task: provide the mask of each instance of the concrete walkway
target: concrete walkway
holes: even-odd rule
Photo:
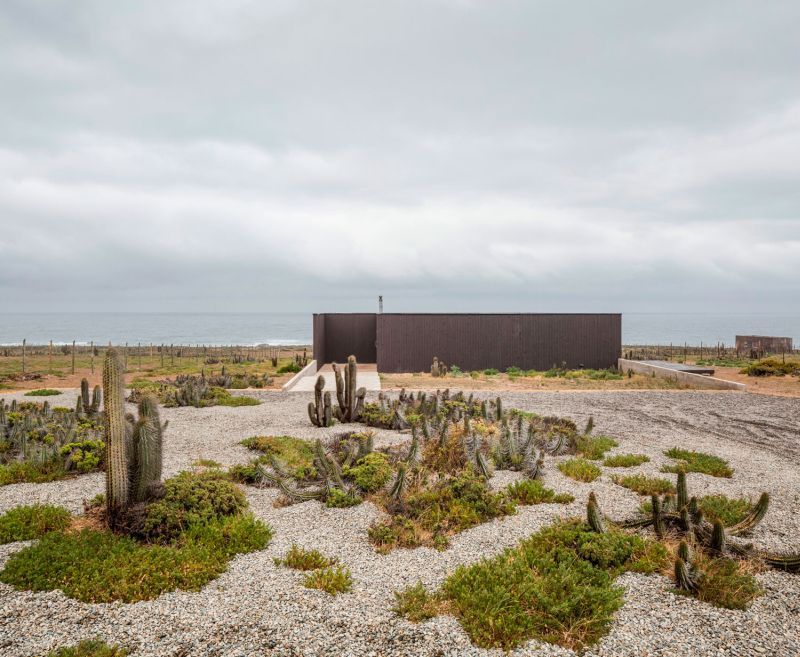
[[[312,375],[303,377],[292,387],[292,391],[313,391],[319,375],[324,375],[326,384],[324,390],[329,390],[335,393],[335,380],[333,371],[330,365],[325,365],[316,373]],[[358,364],[357,387],[364,387],[369,391],[381,391],[381,384],[376,365],[372,364]]]

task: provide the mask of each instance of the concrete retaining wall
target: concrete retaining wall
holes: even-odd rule
[[[295,385],[303,378],[307,376],[311,376],[317,372],[317,360],[311,360],[305,367],[298,372],[288,381],[282,386],[282,391],[288,391],[294,388]]]
[[[618,368],[623,374],[630,370],[638,374],[674,380],[679,383],[702,389],[731,390],[737,390],[742,391],[746,389],[746,384],[730,381],[708,376],[679,371],[638,361],[619,358],[618,363]]]

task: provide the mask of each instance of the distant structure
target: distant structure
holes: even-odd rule
[[[547,370],[554,367],[599,369],[615,367],[621,352],[621,314],[471,313],[381,313],[329,313],[313,315],[313,356],[319,367],[332,362],[344,363],[349,355],[355,355],[359,363],[375,363],[379,372],[430,372],[434,357],[465,372],[494,368],[503,371],[510,367],[524,369]]]
[[[753,358],[758,358],[762,357],[766,354],[774,354],[787,352],[791,352],[793,348],[793,341],[791,337],[757,336],[744,336],[736,335],[736,350],[738,355],[747,355]]]

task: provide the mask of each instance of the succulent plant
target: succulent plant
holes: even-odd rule
[[[124,382],[124,368],[115,349],[109,348],[104,356],[103,385],[105,432],[107,445],[106,490],[107,516],[112,527],[116,526],[127,507],[129,498],[129,482],[128,445],[125,415]]]
[[[309,402],[308,409],[309,418],[314,426],[321,427],[330,427],[333,423],[333,418],[331,404],[331,397],[330,392],[323,393],[325,382],[324,376],[320,375],[317,379],[314,390],[315,402]]]
[[[597,533],[606,533],[606,528],[602,513],[599,508],[594,491],[590,492],[587,504],[587,522],[591,529]]]

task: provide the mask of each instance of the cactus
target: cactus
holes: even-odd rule
[[[116,350],[109,348],[105,355],[103,371],[103,388],[105,431],[107,447],[106,482],[106,499],[108,520],[112,527],[116,526],[128,503],[129,495],[128,440],[126,429],[124,390],[124,370]]]
[[[724,526],[720,520],[716,520],[713,524],[713,528],[711,536],[710,546],[709,546],[712,551],[718,554],[723,554],[726,546],[726,535]]]
[[[80,385],[80,396],[78,401],[82,411],[87,416],[92,417],[96,415],[100,409],[101,397],[100,386],[95,386],[90,397],[89,387],[89,383],[87,379],[83,378]]]
[[[605,523],[599,508],[594,491],[590,492],[587,507],[587,523],[594,532],[599,533],[605,533],[606,531]]]
[[[407,464],[401,462],[398,466],[396,477],[390,492],[391,497],[395,499],[400,499],[404,492],[406,481]]]
[[[320,375],[317,380],[314,388],[315,402],[309,402],[308,409],[309,418],[314,426],[321,427],[330,427],[333,423],[330,391],[323,394],[325,383],[324,375]]]
[[[594,426],[594,421],[593,416],[590,416],[588,420],[584,431],[584,435],[588,436],[592,433]]]
[[[139,417],[132,432],[133,456],[131,463],[130,484],[130,502],[135,503],[146,501],[152,485],[160,481],[162,472],[163,432],[168,424],[161,424],[156,400],[150,396],[144,396],[138,406]]]
[[[686,508],[688,504],[688,497],[686,476],[686,472],[682,469],[680,469],[677,474],[677,483],[676,487],[677,491],[677,509],[680,511]]]
[[[658,495],[652,495],[651,500],[654,531],[659,538],[663,538],[665,533],[662,515],[662,509],[661,500]]]
[[[735,536],[749,533],[763,518],[768,510],[769,502],[769,493],[763,492],[759,499],[758,503],[754,506],[750,513],[738,523],[727,529],[728,534]]]
[[[355,356],[350,355],[343,374],[336,363],[332,365],[335,377],[338,406],[335,412],[337,418],[342,422],[358,422],[361,417],[367,388],[362,387],[357,389],[357,365]]]
[[[693,592],[697,591],[697,575],[691,571],[683,559],[679,557],[675,560],[674,575],[677,587],[682,590]]]

